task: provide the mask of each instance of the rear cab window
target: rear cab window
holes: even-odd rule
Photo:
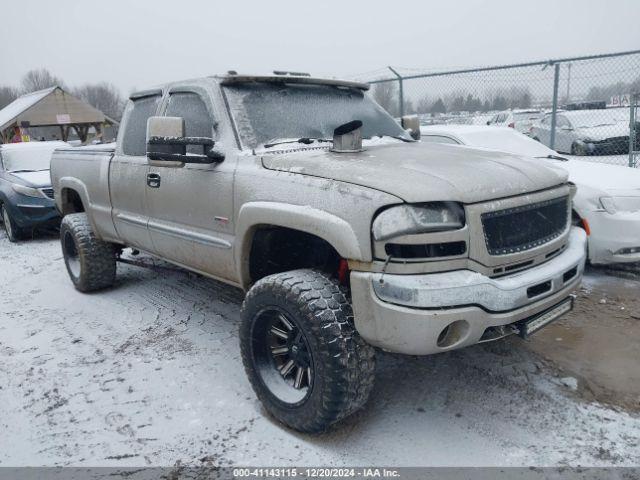
[[[161,96],[159,95],[152,95],[131,99],[132,104],[129,108],[130,112],[127,119],[123,136],[122,145],[124,155],[138,156],[142,156],[146,154],[146,130],[148,118],[156,115]]]

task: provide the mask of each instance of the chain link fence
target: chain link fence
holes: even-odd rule
[[[383,77],[370,76],[365,80],[372,84],[371,95],[394,117],[410,114],[419,114],[421,125],[444,124],[468,124],[509,126],[563,154],[585,160],[639,167],[637,148],[640,143],[640,118],[637,114],[638,94],[640,90],[640,50],[601,55],[570,58],[491,67],[473,68],[441,72],[417,73],[389,67]]]

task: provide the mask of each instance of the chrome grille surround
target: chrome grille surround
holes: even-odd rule
[[[527,268],[544,262],[556,251],[566,245],[571,225],[571,213],[570,190],[567,184],[562,186],[534,193],[474,204],[465,206],[468,227],[470,231],[469,255],[470,259],[490,269],[494,269],[493,274],[499,275],[498,267],[506,267],[523,263],[528,264],[522,268]],[[563,200],[566,210],[566,220],[564,228],[538,239],[526,248],[498,252],[488,246],[483,223],[483,215],[487,214],[486,218],[497,215],[501,212],[516,212],[531,210],[537,206],[559,201]]]
[[[502,255],[529,250],[547,243],[563,233],[568,222],[569,214],[567,207],[569,196],[491,212],[482,213],[481,217],[483,226],[483,231],[488,252],[492,255]]]

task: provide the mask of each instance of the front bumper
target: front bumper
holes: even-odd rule
[[[467,270],[417,275],[383,275],[375,272],[351,272],[351,287],[356,329],[367,342],[389,351],[417,355],[425,355],[467,346],[492,337],[492,328],[509,325],[543,312],[565,300],[579,283],[583,273],[586,254],[586,233],[575,226],[570,233],[568,245],[562,253],[543,264],[508,276],[492,278]]]
[[[5,205],[15,223],[21,228],[30,228],[39,225],[52,223],[53,224],[60,220],[60,216],[53,199],[36,197],[32,197],[17,194],[8,198],[8,200]]]
[[[583,149],[587,155],[610,155],[627,154],[629,151],[629,136],[625,137],[616,137],[598,141],[593,141],[579,140],[578,143],[582,145]]]
[[[586,216],[591,232],[589,239],[589,260],[595,264],[640,262],[640,212],[621,212],[613,214],[603,211],[591,212]]]

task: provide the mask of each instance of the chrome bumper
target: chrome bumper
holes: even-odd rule
[[[567,246],[564,251],[545,263],[521,272],[499,278],[490,278],[476,272],[465,270],[442,273],[415,275],[386,275],[368,272],[351,272],[351,286],[356,328],[366,341],[384,349],[401,353],[416,354],[429,354],[477,343],[489,327],[508,325],[540,313],[564,300],[579,283],[584,269],[586,253],[586,234],[582,229],[572,228]],[[439,345],[438,338],[446,328],[454,323],[461,328],[457,341]]]
[[[568,281],[582,274],[584,263],[586,236],[583,230],[574,228],[570,234],[568,245],[565,251],[552,260],[533,268],[500,278],[490,278],[479,273],[465,270],[425,275],[389,275],[375,274],[372,278],[374,292],[379,299],[386,302],[413,308],[441,308],[468,305],[478,305],[489,311],[497,312],[516,309],[562,290]]]

